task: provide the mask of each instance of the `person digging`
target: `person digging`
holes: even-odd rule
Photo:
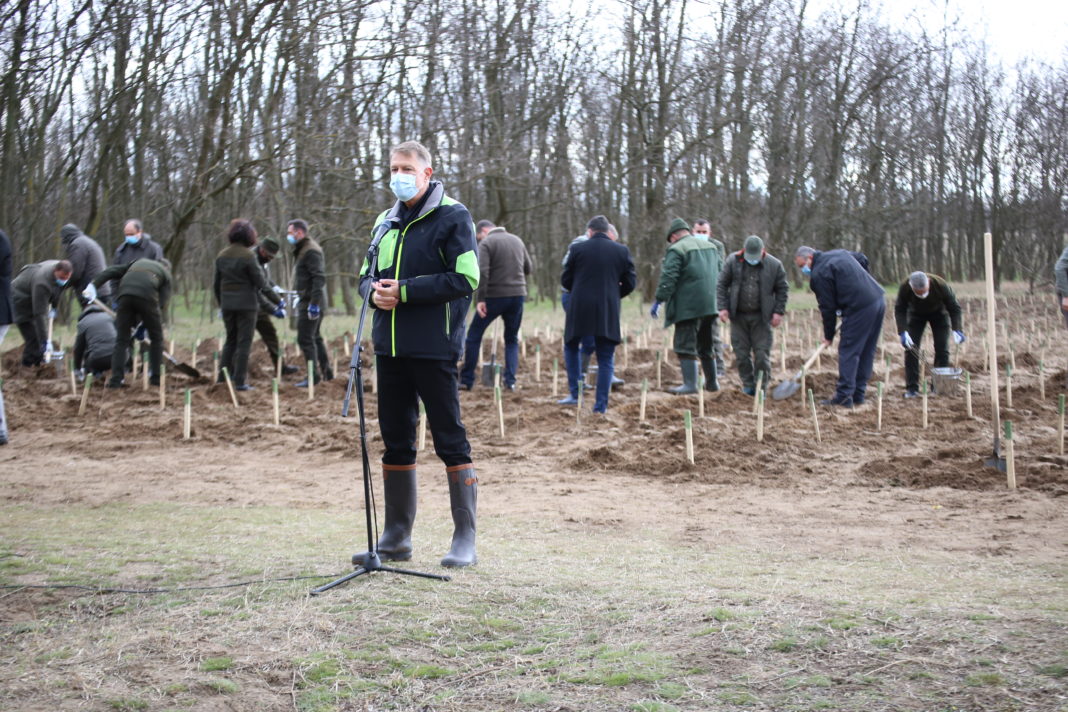
[[[925,328],[930,323],[935,349],[935,368],[948,367],[950,362],[949,335],[952,330],[954,342],[959,345],[965,341],[962,324],[962,309],[953,291],[943,278],[917,270],[900,286],[895,306],[895,319],[902,346],[905,350],[906,398],[916,398],[920,396],[919,384],[920,374],[918,352]]]

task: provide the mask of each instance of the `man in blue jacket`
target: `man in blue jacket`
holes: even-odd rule
[[[376,218],[373,235],[382,234],[376,264],[363,263],[359,291],[374,309],[372,331],[378,388],[379,423],[385,450],[382,458],[385,502],[385,525],[377,547],[382,560],[409,560],[412,554],[411,535],[416,509],[416,429],[419,399],[424,403],[437,454],[446,467],[454,527],[451,549],[441,562],[446,567],[470,566],[477,562],[475,545],[477,481],[459,405],[456,364],[463,350],[464,321],[472,295],[480,282],[477,249],[471,216],[465,206],[446,196],[441,182],[430,180],[433,172],[429,151],[418,142],[408,141],[395,146],[390,153],[390,186],[398,201]],[[354,565],[364,563],[367,552],[353,555]]]
[[[824,345],[830,346],[834,338],[838,313],[842,316],[841,332],[838,351],[839,376],[834,397],[821,401],[822,405],[854,406],[864,403],[867,384],[872,372],[874,354],[879,341],[885,310],[885,291],[849,251],[838,249],[822,252],[804,245],[795,252],[795,263],[810,279],[811,287],[816,296],[824,327]]]

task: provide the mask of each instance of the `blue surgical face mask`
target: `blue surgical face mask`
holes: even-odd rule
[[[57,285],[61,287],[65,286],[68,282],[70,280],[66,279],[63,279],[55,278],[55,281]]]
[[[413,198],[417,194],[418,190],[416,176],[412,174],[402,173],[397,173],[392,176],[389,186],[397,198],[401,201],[407,201]]]
[[[287,233],[286,237],[287,241],[290,245],[295,245],[298,241],[294,235],[290,234]]]
[[[755,258],[751,258],[747,256],[744,258],[747,263],[753,266],[758,265],[761,261],[759,257]]]
[[[134,235],[129,235],[125,236],[125,240],[126,244],[135,245],[139,243],[141,239],[141,234],[136,234]]]
[[[805,275],[810,275],[811,273],[811,267],[807,264],[803,266],[802,265],[801,272]]]

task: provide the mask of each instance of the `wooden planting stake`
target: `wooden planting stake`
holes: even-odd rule
[[[71,386],[72,390],[72,396],[77,396],[77,386],[74,365],[74,360],[72,355],[68,360],[70,381]]]
[[[992,234],[988,232],[984,234],[984,257],[986,292],[987,322],[987,336],[988,366],[990,377],[991,414],[993,427],[994,443],[994,453],[998,453],[998,440],[1000,433],[1000,410],[997,359],[997,346],[993,258],[993,247]]]
[[[282,376],[282,369],[284,361],[281,350],[280,348],[277,358],[275,366],[275,379],[281,382]]]
[[[1063,456],[1065,453],[1065,410],[1066,406],[1065,402],[1066,398],[1064,393],[1058,395],[1058,454]]]
[[[213,381],[218,382],[219,377],[221,374],[219,366],[219,352],[214,350],[213,355],[213,365],[212,369],[213,373]]]
[[[166,409],[166,364],[161,363],[160,367],[159,382],[159,400],[161,409]]]
[[[521,350],[521,356],[525,361],[527,357],[527,344],[525,339],[523,336],[521,329],[518,336]]]
[[[340,373],[339,368],[339,363],[337,351],[336,347],[332,348],[333,358],[333,370],[335,375]]]
[[[183,432],[183,439],[187,440],[191,439],[191,389],[186,388],[184,394]]]
[[[884,382],[880,381],[877,385],[877,419],[876,428],[877,432],[881,431],[883,416],[883,404]]]
[[[692,418],[690,409],[684,412],[685,440],[686,446],[686,456],[689,463],[694,465],[694,448],[692,426]]]
[[[656,364],[656,369],[657,389],[660,390],[662,389],[662,352],[657,349],[655,358]]]
[[[149,389],[149,375],[150,365],[149,360],[143,358],[142,365],[142,378],[143,390],[146,391]]]
[[[784,373],[787,369],[786,364],[786,354],[785,339],[780,341],[780,352],[781,368]]]
[[[493,382],[495,387],[500,388],[502,382],[501,377],[501,366],[498,364],[494,366],[494,375]]]
[[[91,372],[86,374],[84,383],[82,396],[78,412],[78,416],[83,416],[86,410],[89,394],[93,380],[93,375]]]
[[[1011,409],[1013,407],[1012,402],[1012,382],[1013,368],[1011,364],[1006,366],[1006,407]]]
[[[804,394],[807,392],[806,387],[806,381],[807,371],[803,365],[801,370],[800,387],[800,391],[802,395],[800,399],[801,408],[806,410],[806,400]]]
[[[343,348],[345,357],[347,358],[351,357],[350,342],[350,335],[347,331],[343,335]]]
[[[175,340],[173,337],[170,341],[170,344],[169,353],[174,354],[175,354]]]
[[[973,417],[972,398],[972,394],[970,372],[964,371],[965,389],[965,395],[966,413],[969,419]]]
[[[426,443],[427,418],[426,413],[425,406],[420,399],[419,406],[418,439],[418,450],[421,451],[425,449]]]
[[[580,377],[578,380],[578,389],[576,413],[576,423],[581,423],[584,398],[585,384],[584,378]]]
[[[643,379],[641,387],[640,403],[639,418],[639,422],[645,422],[646,418],[647,395],[648,389],[648,379]],[[1063,404],[1063,394],[1061,397]],[[1063,448],[1063,438],[1062,440],[1062,450]],[[1063,416],[1062,418],[1062,424],[1063,422]]]
[[[1006,444],[1006,464],[1007,486],[1009,490],[1016,490],[1016,478],[1014,456],[1014,443],[1012,422],[1007,419],[1004,423],[1004,433]]]
[[[813,391],[809,388],[808,393],[808,398],[810,405],[811,411],[817,443],[821,443],[822,441],[819,427],[815,400]]]
[[[699,374],[697,383],[698,395],[698,417],[703,418],[705,417],[705,401],[704,376]]]
[[[818,371],[822,369],[820,354],[822,352],[817,352],[816,357],[815,369]]]
[[[624,369],[628,367],[629,363],[629,338],[625,330],[623,337],[623,357],[622,366]]]
[[[541,372],[541,347],[538,343],[535,347],[535,366],[534,381],[540,383],[541,379],[540,370]]]
[[[885,376],[884,380],[888,383],[890,380],[891,370],[892,358],[889,354],[884,357],[885,365]]]
[[[140,372],[141,367],[140,364],[140,351],[139,344],[135,343],[133,347],[133,355],[132,364],[131,379],[135,379]]]
[[[1046,394],[1044,372],[1044,361],[1040,359],[1038,367],[1039,382],[1040,400],[1045,402]]]
[[[198,360],[197,355],[200,343],[199,339],[195,340],[192,348],[191,361],[191,367],[196,369]]]
[[[929,421],[928,398],[928,389],[926,381],[921,381],[922,405],[922,427],[925,431],[928,427]]]
[[[239,409],[239,405],[231,378],[227,367],[223,366],[221,370],[228,388],[231,399],[235,409]]]
[[[553,398],[558,398],[558,359],[554,357],[552,364],[552,388],[551,393]]]
[[[315,362],[310,360],[307,363],[307,381],[308,399],[309,401],[314,399],[315,373]]]
[[[503,399],[500,384],[495,387],[495,399],[497,407],[500,437],[505,438],[505,423],[503,409]]]
[[[273,422],[275,426],[280,425],[280,413],[279,390],[279,379],[272,379],[272,390],[273,412]]]
[[[764,392],[758,389],[757,394],[758,403],[757,418],[757,442],[763,442],[764,436]]]
[[[757,374],[754,396],[753,397],[753,412],[756,413],[759,407],[759,394],[762,392],[763,378],[764,373],[761,369]]]
[[[1013,370],[1016,370],[1015,353],[1014,347],[1010,346],[1009,348],[1010,364]]]

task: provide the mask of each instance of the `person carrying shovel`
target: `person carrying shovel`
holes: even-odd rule
[[[51,338],[52,322],[55,317],[55,308],[61,293],[71,278],[73,271],[71,263],[66,260],[48,260],[43,262],[24,266],[12,282],[12,296],[13,318],[24,340],[24,348],[21,362],[23,366],[36,366],[48,361],[52,350]]]
[[[959,345],[966,340],[962,328],[962,310],[953,291],[943,278],[917,270],[900,286],[895,306],[895,319],[902,346],[905,350],[906,398],[919,398],[919,345],[926,326],[930,324],[934,342],[936,368],[950,366],[949,335],[951,328],[955,344]]]

